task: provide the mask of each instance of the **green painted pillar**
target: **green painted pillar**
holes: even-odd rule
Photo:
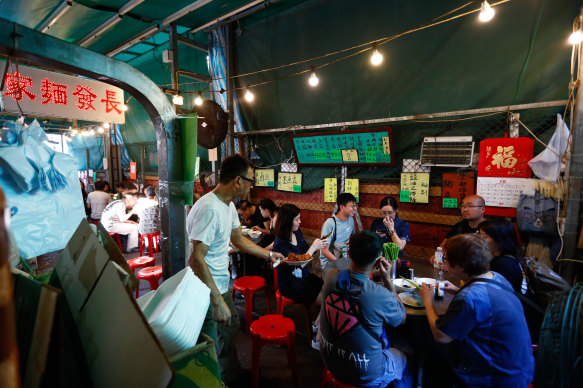
[[[192,113],[190,114],[184,115],[185,117],[179,119],[179,121],[182,133],[183,163],[184,195],[185,204],[192,206],[193,204],[193,195],[197,150],[197,113]]]

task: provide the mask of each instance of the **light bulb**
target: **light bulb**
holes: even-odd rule
[[[78,130],[76,129],[75,128],[72,132],[73,135],[77,135],[78,134]]]
[[[88,134],[89,135],[91,136],[95,134],[95,131],[92,129],[91,129]]]
[[[123,107],[123,111],[128,111],[128,106],[124,104]]]
[[[203,127],[207,127],[207,123],[203,121],[201,125]]]
[[[309,79],[309,84],[311,87],[315,87],[319,84],[319,80],[315,73],[315,71],[312,71],[311,75]]]
[[[197,97],[196,97],[194,101],[195,105],[199,106],[203,104],[203,100],[201,96],[201,93],[199,93]]]
[[[495,11],[493,9],[486,0],[482,0],[481,8],[479,16],[479,20],[482,22],[487,22],[491,20],[494,16],[495,15]]]
[[[100,133],[104,133],[104,128],[100,126],[100,127],[97,128],[97,132]]]
[[[375,48],[371,57],[371,61],[372,65],[377,66],[381,64],[383,60],[383,55]]]
[[[178,94],[173,96],[173,104],[178,105],[183,105],[184,101],[183,97],[180,95]]]
[[[110,124],[106,122],[107,123],[103,123],[103,128],[108,129],[110,128]]]
[[[570,43],[573,45],[579,44],[579,43],[583,42],[583,32],[582,34],[581,30],[576,30],[570,35],[569,39],[569,43]]]
[[[247,102],[252,102],[254,99],[254,95],[250,90],[248,87],[247,89],[244,97]]]

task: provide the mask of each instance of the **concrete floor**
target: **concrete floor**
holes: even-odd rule
[[[295,346],[300,384],[301,388],[318,388],[320,384],[323,368],[323,364],[318,351],[313,349],[309,346],[306,331],[305,315],[303,305],[291,305],[285,307],[284,316],[291,318],[296,326],[296,342]],[[267,345],[262,348],[260,368],[260,378],[259,387],[265,387],[290,388],[294,386],[291,376],[291,372],[287,364],[287,352],[284,346]],[[235,303],[240,316],[242,329],[237,340],[237,350],[239,359],[244,369],[251,369],[251,336],[244,331],[245,323],[245,302],[243,298],[236,298]],[[408,258],[417,277],[433,277],[433,269],[425,259],[413,258]],[[255,297],[254,320],[261,315],[267,314],[267,309],[263,293],[259,292]],[[272,314],[276,310],[276,306],[272,280],[269,267],[262,269],[269,284],[268,290]],[[149,283],[145,281],[140,281],[140,296],[150,291]],[[156,265],[161,265],[161,253],[155,253]],[[316,260],[311,271],[318,274],[319,264]],[[126,259],[137,257],[139,254],[125,254]],[[241,386],[246,386],[251,383],[242,382]],[[317,311],[313,311],[313,316],[315,319]]]

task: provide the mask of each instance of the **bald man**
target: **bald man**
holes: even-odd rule
[[[485,208],[485,201],[481,196],[475,195],[471,195],[464,198],[460,206],[462,216],[463,220],[454,225],[448,233],[443,241],[439,246],[443,248],[448,238],[461,234],[474,233],[478,233],[478,225],[485,220],[484,214]],[[431,263],[435,260],[433,255],[430,259]]]

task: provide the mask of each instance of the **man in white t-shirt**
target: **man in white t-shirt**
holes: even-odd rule
[[[106,183],[105,181],[96,181],[95,184],[95,191],[89,193],[87,199],[87,204],[91,211],[90,216],[92,220],[99,221],[101,218],[103,210],[107,207],[108,204],[112,202],[112,199],[109,194],[104,191]]]
[[[211,289],[211,303],[202,330],[215,341],[222,381],[229,385],[240,384],[241,371],[235,348],[235,338],[240,329],[239,317],[229,289],[229,256],[228,252],[229,242],[244,252],[273,261],[284,257],[279,253],[270,251],[258,246],[242,236],[238,215],[232,200],[246,198],[254,182],[254,173],[248,161],[240,155],[232,155],[224,160],[221,165],[219,183],[215,189],[198,200],[190,211],[187,221],[187,232],[193,248],[188,264],[196,275]]]
[[[133,210],[128,213],[126,211],[133,209],[137,202],[137,196],[134,194],[126,194],[124,198],[120,200],[111,202],[103,211],[101,219],[101,223],[105,230],[111,233],[116,233],[120,235],[127,235],[127,249],[126,253],[133,253],[139,251],[138,244],[138,223],[129,219],[130,217],[135,214]]]

